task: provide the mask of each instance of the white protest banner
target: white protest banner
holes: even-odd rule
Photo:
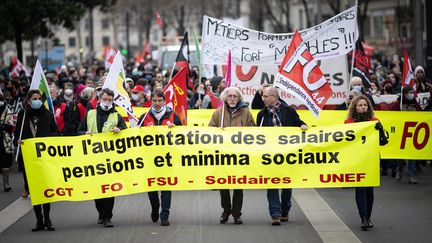
[[[279,71],[275,81],[274,86],[283,89],[298,98],[312,113],[317,119],[321,111],[329,98],[330,98],[332,91],[321,70],[304,43],[298,32],[296,31],[286,54],[279,69]]]
[[[271,65],[280,63],[285,55],[287,48],[294,33],[279,34],[262,32],[227,23],[219,19],[203,16],[203,22],[201,56],[201,64],[225,64],[227,59],[227,49],[231,49],[233,64],[238,64],[261,65],[266,64]],[[357,19],[357,7],[354,6],[327,20],[316,26],[300,31],[300,34],[312,55],[318,60],[330,58],[346,54],[353,49],[358,38]]]
[[[126,87],[125,76],[126,74],[124,70],[122,59],[120,52],[117,53],[111,66],[105,82],[102,88],[108,88],[114,92],[114,98],[113,100],[115,104],[121,107],[128,113],[129,119],[131,126],[135,126],[138,120],[134,114],[133,111],[128,92],[127,93]]]

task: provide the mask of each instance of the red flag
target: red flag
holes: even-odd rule
[[[180,49],[176,58],[176,65],[181,68],[186,68],[187,77],[187,86],[190,90],[194,90],[194,85],[190,77],[191,77],[190,73],[189,64],[189,59],[190,61],[189,54],[190,56],[188,37],[188,33],[186,32],[183,39]]]
[[[137,51],[136,60],[136,65],[140,65],[144,60],[143,56],[142,56],[140,51]]]
[[[19,77],[20,76],[20,72],[23,71],[25,72],[28,77],[29,75],[29,74],[25,68],[25,67],[15,55],[12,59],[12,63],[10,68],[10,72],[9,74],[11,78],[15,77]]]
[[[356,43],[353,71],[353,76],[360,77],[362,80],[363,85],[367,88],[370,87],[370,82],[371,84],[369,70],[371,66],[370,58],[366,53],[363,47],[362,43],[359,38]],[[347,56],[348,58],[349,68],[351,68],[352,59],[352,55],[353,51],[349,52]]]
[[[404,62],[402,76],[402,87],[404,87],[406,85],[414,86],[413,87],[416,92],[416,84],[414,79],[414,75],[412,69],[407,50],[404,50]]]
[[[144,44],[143,51],[145,58],[146,56],[151,54],[151,48],[150,44],[148,40],[146,40]]]
[[[110,46],[106,46],[105,45],[104,50],[105,68],[108,69],[110,68],[113,62],[116,55],[117,51],[116,49]]]
[[[187,68],[182,68],[171,80],[166,86],[163,91],[165,95],[166,105],[172,109],[179,117],[183,125],[187,125],[187,90],[186,86],[187,72]]]
[[[162,20],[160,15],[158,11],[156,11],[156,24],[160,26],[162,29],[163,27],[163,20]]]
[[[288,49],[280,66],[279,71],[274,83],[274,87],[279,87],[291,94],[301,101],[312,113],[316,118],[319,116],[320,112],[332,94],[331,88],[315,60],[304,43],[298,31],[296,31]]]

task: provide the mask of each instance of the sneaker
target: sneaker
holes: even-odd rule
[[[400,181],[402,178],[401,173],[402,172],[398,171],[397,170],[396,174],[395,178],[397,178],[395,179]]]
[[[103,224],[104,222],[104,221],[101,215],[99,215],[98,219],[97,224]]]
[[[288,215],[284,216],[284,215],[280,217],[280,221],[283,222],[288,222],[289,220],[289,216]]]
[[[152,209],[151,215],[151,219],[153,223],[154,223],[158,222],[159,218],[159,216],[158,209],[154,210]]]
[[[168,220],[161,220],[161,226],[169,226],[170,225]]]
[[[243,223],[241,217],[239,216],[234,216],[234,224],[242,224]]]
[[[281,222],[280,217],[273,217],[272,220],[272,226],[280,226],[281,224]]]
[[[408,183],[411,184],[416,184],[419,182],[417,180],[412,177],[410,177]]]
[[[227,222],[231,213],[232,212],[226,211],[224,210],[220,218],[220,224],[223,224]]]
[[[112,224],[111,219],[107,219],[106,221],[105,219],[103,226],[107,228],[114,227],[113,222]]]

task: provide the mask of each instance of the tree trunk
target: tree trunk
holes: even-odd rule
[[[23,58],[22,41],[22,35],[21,28],[17,26],[15,26],[15,41],[17,52],[17,57],[20,61],[24,63]]]
[[[305,14],[307,26],[305,27],[307,28],[311,27],[311,23],[308,9],[308,4],[306,0],[302,0],[303,5],[305,9]]]
[[[88,52],[92,54],[91,55],[93,58],[94,48],[94,37],[93,20],[93,7],[90,7],[89,10],[89,45],[90,51]]]

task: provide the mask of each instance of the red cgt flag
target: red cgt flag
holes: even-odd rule
[[[160,26],[162,29],[163,27],[163,22],[161,17],[158,11],[156,11],[156,24]]]
[[[416,84],[414,78],[414,76],[410,60],[408,54],[407,50],[404,50],[404,60],[402,76],[402,87],[406,86],[407,85],[413,86],[413,87],[416,92]]]
[[[298,31],[296,31],[279,69],[279,71],[273,86],[281,88],[294,96],[298,99],[311,111],[315,118],[319,117],[320,112],[332,94],[331,88],[324,76],[317,63],[305,45]]]
[[[187,125],[187,90],[186,86],[187,72],[188,68],[182,68],[171,80],[166,86],[163,91],[165,95],[166,105],[172,109],[179,117],[183,125]]]

